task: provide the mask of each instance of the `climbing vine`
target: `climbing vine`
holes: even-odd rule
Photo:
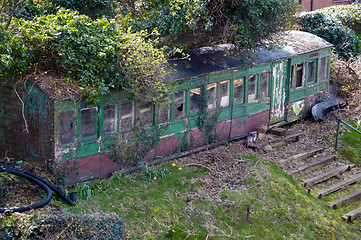
[[[137,124],[133,130],[129,133],[120,134],[116,137],[111,140],[107,145],[110,150],[111,158],[121,167],[128,167],[142,164],[144,157],[160,142],[160,137],[164,131],[168,126],[167,124],[161,125],[156,124],[152,127],[148,128],[145,126]]]
[[[216,132],[217,128],[217,121],[221,110],[218,106],[215,111],[208,111],[208,102],[207,87],[206,85],[202,85],[200,89],[200,101],[199,114],[197,126],[203,133],[203,137],[204,141],[207,141],[207,143],[212,143],[216,141],[217,141],[217,137],[218,137]]]

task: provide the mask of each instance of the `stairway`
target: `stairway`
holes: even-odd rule
[[[349,223],[361,216],[361,169],[337,156],[334,150],[323,147],[316,143],[303,144],[299,143],[300,139],[305,135],[301,132],[295,133],[284,131],[280,127],[267,132],[279,137],[272,141],[257,148],[261,151],[267,152],[271,151],[275,152],[279,151],[278,156],[284,157],[273,162],[290,174],[295,180],[299,181],[304,188],[311,194],[326,202],[331,209],[335,210],[345,208],[341,212],[349,211],[340,217]],[[300,152],[287,152],[287,148],[294,144],[301,147],[297,149]],[[355,208],[350,211],[346,210],[351,207]]]

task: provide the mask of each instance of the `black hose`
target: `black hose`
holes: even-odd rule
[[[64,194],[57,188],[49,182],[46,180],[34,174],[24,170],[20,169],[17,170],[20,171],[26,174],[31,176],[31,177],[35,178],[40,181],[44,183],[45,184],[61,198],[65,201],[70,205],[73,206],[75,205],[74,201],[69,198]]]
[[[41,187],[46,191],[47,197],[42,201],[38,203],[24,207],[14,208],[0,208],[0,213],[7,212],[22,212],[27,211],[32,209],[36,209],[42,207],[48,203],[51,200],[52,194],[51,190],[53,190],[56,194],[70,205],[73,206],[75,205],[74,200],[75,202],[76,197],[74,192],[70,193],[71,199],[69,198],[53,185],[51,183],[44,179],[34,174],[18,168],[9,167],[5,166],[0,166],[0,172],[8,172],[15,175],[26,178],[27,179],[35,183]]]
[[[0,213],[8,212],[12,213],[13,212],[23,212],[28,211],[32,209],[35,209],[40,208],[46,205],[50,201],[52,197],[52,193],[50,189],[46,184],[41,181],[26,174],[13,168],[0,166],[0,172],[8,172],[15,175],[26,178],[27,179],[35,183],[41,187],[46,191],[46,195],[48,195],[42,201],[28,206],[15,208],[0,208]]]

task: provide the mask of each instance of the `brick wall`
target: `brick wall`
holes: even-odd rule
[[[349,1],[347,0],[308,0],[300,0],[301,6],[302,4],[302,10],[300,11],[311,11],[312,2],[313,2],[313,8],[312,10],[315,10],[323,8],[328,7],[335,5],[344,5],[349,3]],[[350,1],[353,2],[352,0]]]

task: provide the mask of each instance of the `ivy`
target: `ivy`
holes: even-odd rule
[[[200,89],[200,101],[199,114],[198,121],[197,125],[200,130],[203,131],[203,138],[206,143],[212,143],[217,141],[217,137],[218,137],[216,132],[217,128],[217,121],[221,110],[218,106],[217,109],[213,111],[208,111],[208,107],[207,102],[208,102],[207,89],[206,85],[202,85]]]
[[[293,0],[265,0],[261,1],[251,0],[217,0],[213,1],[203,0],[144,0],[139,2],[134,7],[129,9],[128,18],[129,23],[134,30],[147,30],[158,29],[162,37],[163,43],[169,45],[178,45],[188,48],[192,48],[222,42],[234,43],[241,48],[252,48],[262,40],[269,38],[272,34],[286,28],[290,24],[292,19],[291,15],[295,9],[295,5]]]
[[[87,97],[89,102],[97,102],[101,96],[108,93],[112,89],[122,89],[133,94],[135,98],[145,98],[151,101],[156,101],[166,89],[164,78],[167,73],[167,57],[162,49],[155,47],[157,37],[153,37],[152,42],[145,40],[150,35],[156,36],[157,32],[149,33],[145,31],[133,33],[115,20],[109,20],[105,18],[94,20],[87,16],[68,10],[61,9],[56,14],[38,17],[31,21],[19,19],[14,19],[9,29],[12,34],[13,38],[7,33],[3,31],[4,41],[16,46],[20,44],[26,48],[27,57],[18,56],[12,52],[8,55],[14,60],[10,63],[6,58],[6,54],[11,48],[4,49],[1,64],[8,65],[9,69],[14,68],[16,61],[23,61],[23,69],[28,68],[44,71],[54,71],[66,81],[70,83],[75,83],[79,85],[83,95]]]

